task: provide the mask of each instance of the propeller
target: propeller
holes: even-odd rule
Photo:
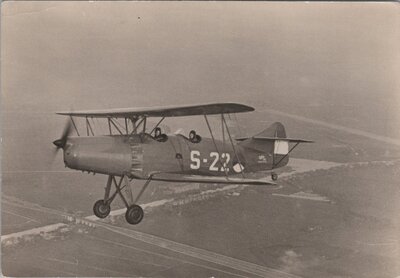
[[[63,149],[65,146],[67,142],[68,136],[71,134],[72,130],[72,124],[69,120],[64,128],[61,138],[54,141],[53,142],[53,143],[56,147],[55,152],[56,152],[61,148]]]

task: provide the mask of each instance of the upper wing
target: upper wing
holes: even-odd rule
[[[258,185],[277,185],[274,182],[265,180],[250,179],[244,178],[228,178],[224,176],[222,177],[207,176],[191,175],[183,175],[164,173],[158,174],[153,174],[151,179],[156,181],[179,182],[203,183],[235,184]]]
[[[78,117],[114,118],[129,118],[137,116],[156,117],[175,117],[182,116],[205,115],[217,114],[236,113],[254,111],[254,108],[246,105],[235,103],[210,103],[212,104],[176,106],[162,107],[138,108],[122,108],[116,109],[96,110],[92,110],[68,112],[59,112],[56,114]]]

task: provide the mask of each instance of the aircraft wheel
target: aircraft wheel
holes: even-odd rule
[[[136,225],[137,224],[141,222],[144,216],[144,213],[142,208],[138,205],[134,204],[135,205],[131,205],[127,210],[125,215],[126,221],[130,224]]]
[[[94,205],[93,210],[94,214],[99,218],[104,218],[108,216],[111,210],[111,208],[109,204],[108,204],[103,200],[98,200]]]
[[[271,173],[271,178],[274,182],[275,181],[278,179],[278,174],[274,173]]]

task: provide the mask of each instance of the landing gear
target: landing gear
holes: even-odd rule
[[[108,179],[105,191],[104,199],[97,201],[94,205],[93,210],[95,215],[100,218],[105,218],[110,214],[111,208],[110,206],[116,195],[119,195],[127,208],[125,216],[127,222],[131,224],[135,225],[141,222],[144,216],[143,208],[136,204],[143,193],[149,184],[151,180],[151,175],[147,180],[134,201],[133,202],[133,198],[128,178],[126,176],[122,176],[118,183],[115,177],[110,175]],[[114,193],[110,196],[111,184],[114,184],[116,189]],[[121,190],[125,188],[125,197]],[[125,181],[125,185],[121,186],[123,181]]]
[[[126,221],[130,224],[136,225],[136,224],[140,223],[144,216],[144,214],[143,210],[139,205],[133,204],[127,210],[125,215]]]
[[[278,174],[277,174],[273,172],[271,174],[271,178],[274,182],[275,181],[278,179]]]
[[[93,211],[95,215],[99,218],[104,218],[108,216],[111,210],[111,208],[109,204],[103,200],[97,200],[93,207]]]

